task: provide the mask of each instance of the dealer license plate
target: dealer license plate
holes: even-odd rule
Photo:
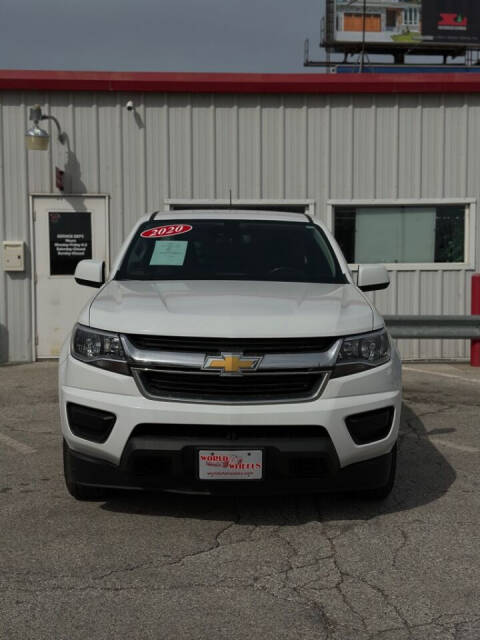
[[[263,471],[263,450],[201,450],[198,452],[199,468],[199,478],[202,480],[257,480],[262,479]]]

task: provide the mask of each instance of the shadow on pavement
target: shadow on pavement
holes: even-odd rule
[[[355,494],[328,494],[246,497],[190,495],[155,492],[119,492],[101,506],[102,509],[115,512],[167,517],[235,521],[242,525],[270,526],[303,524],[310,521],[368,520],[379,515],[413,509],[437,500],[446,493],[456,478],[456,472],[430,441],[422,421],[408,405],[404,404],[402,411],[396,485],[391,495],[384,501],[368,501]]]

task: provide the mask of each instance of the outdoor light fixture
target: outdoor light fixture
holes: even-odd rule
[[[66,139],[64,133],[62,133],[60,125],[58,121],[54,116],[48,115],[43,115],[39,104],[30,109],[29,119],[33,121],[34,126],[29,129],[25,132],[25,138],[27,149],[32,150],[40,150],[44,151],[48,150],[49,140],[50,137],[48,132],[39,127],[39,122],[43,120],[53,120],[58,130],[58,139],[61,144],[64,144]]]

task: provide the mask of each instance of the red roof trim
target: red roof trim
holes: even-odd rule
[[[455,73],[429,74],[343,74],[339,75],[319,74],[179,73],[135,72],[51,71],[0,70],[0,90],[77,91],[117,91],[140,92],[264,94],[286,93],[305,94],[385,94],[408,93],[480,93],[480,74]]]

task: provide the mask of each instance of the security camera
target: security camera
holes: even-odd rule
[[[132,100],[129,100],[126,104],[126,109],[129,111],[133,111],[135,108],[134,104]]]

